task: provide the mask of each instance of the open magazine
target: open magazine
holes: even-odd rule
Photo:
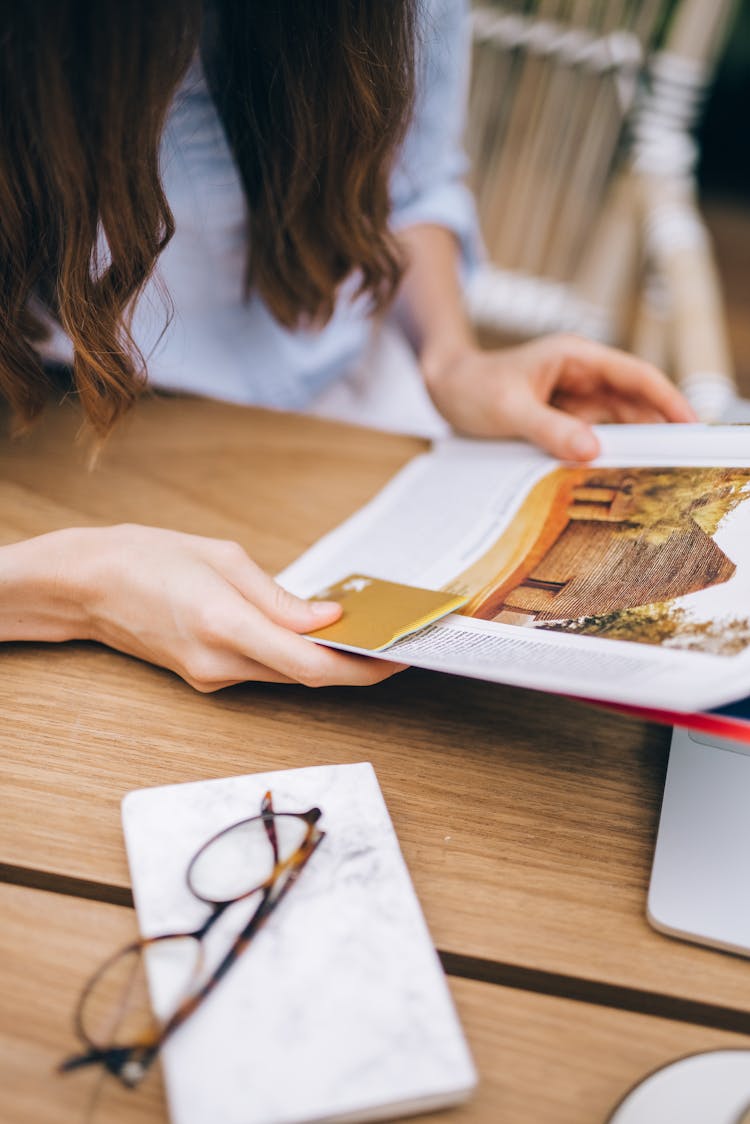
[[[750,696],[750,426],[651,425],[599,427],[603,456],[589,464],[564,464],[521,442],[447,439],[410,462],[371,502],[321,540],[279,576],[281,583],[300,596],[312,596],[356,573],[464,598],[462,608],[379,651],[379,657],[430,669],[663,712],[670,718],[731,704]],[[369,651],[352,644],[335,644],[348,650]]]

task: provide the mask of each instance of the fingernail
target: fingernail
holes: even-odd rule
[[[598,442],[593,434],[581,431],[574,434],[570,442],[571,455],[576,459],[589,459],[595,456],[598,452]]]
[[[322,617],[329,617],[335,611],[340,610],[340,606],[337,602],[331,601],[318,601],[312,600],[308,602],[311,613],[315,616]]]

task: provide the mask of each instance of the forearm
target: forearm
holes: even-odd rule
[[[407,257],[408,265],[401,292],[401,310],[417,349],[424,377],[428,385],[445,367],[476,346],[476,339],[465,309],[459,274],[459,247],[455,235],[446,228],[433,225],[419,225],[404,230],[399,236]]]
[[[0,548],[0,641],[61,641],[85,637],[89,634],[85,598],[84,560],[86,553],[86,540],[97,532],[86,529],[66,529],[19,542]]]

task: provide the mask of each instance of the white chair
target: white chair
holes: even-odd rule
[[[518,0],[503,4],[482,2],[473,8],[474,59],[467,140],[483,232],[489,256],[469,290],[469,309],[477,325],[492,332],[526,337],[550,331],[569,330],[630,348],[670,371],[704,420],[713,420],[727,411],[735,392],[718,280],[706,232],[697,207],[694,175],[698,152],[692,133],[735,0]]]

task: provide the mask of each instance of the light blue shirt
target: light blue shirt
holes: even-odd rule
[[[230,401],[301,410],[360,356],[372,332],[364,300],[351,300],[356,278],[344,284],[332,319],[321,331],[289,330],[279,325],[258,296],[243,297],[247,241],[245,202],[240,179],[200,67],[195,64],[181,87],[167,121],[162,148],[162,173],[165,190],[176,221],[176,233],[160,257],[157,273],[136,305],[132,333],[147,361],[151,384],[204,394]],[[478,236],[473,199],[463,180],[468,165],[461,147],[468,76],[469,28],[465,0],[425,0],[416,112],[392,176],[393,229],[421,223],[438,224],[455,232],[462,245],[465,266],[477,259]],[[167,292],[174,311],[166,329]]]

